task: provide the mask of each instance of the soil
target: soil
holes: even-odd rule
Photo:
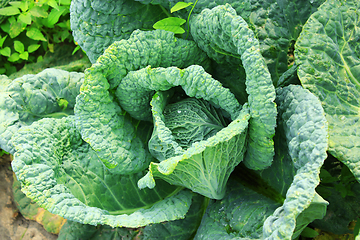
[[[14,202],[13,197],[12,187],[13,183],[13,173],[11,169],[11,161],[9,155],[4,155],[0,157],[0,239],[3,240],[57,240],[57,235],[49,233],[44,229],[42,225],[32,220],[28,220],[23,217],[17,208]]]

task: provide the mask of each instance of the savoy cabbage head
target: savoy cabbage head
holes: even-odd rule
[[[1,125],[1,147],[10,146],[14,155],[12,167],[22,186],[22,191],[44,208],[69,220],[58,239],[94,239],[110,231],[108,226],[117,227],[116,233],[132,236],[137,234],[120,227],[133,228],[143,227],[141,236],[145,239],[163,238],[190,239],[289,239],[298,237],[309,223],[324,216],[328,203],[315,190],[320,181],[319,175],[328,149],[348,166],[357,178],[357,125],[344,135],[340,126],[350,127],[350,122],[356,123],[359,79],[359,43],[360,5],[355,1],[329,0],[325,1],[257,0],[241,1],[202,1],[173,14],[188,20],[188,31],[183,37],[168,31],[147,29],[163,15],[158,13],[170,8],[178,1],[136,1],[128,0],[106,1],[85,1],[77,0],[72,2],[72,26],[76,40],[92,59],[93,64],[75,83],[49,80],[45,83],[39,74],[16,87],[12,87],[22,79],[6,80],[3,84],[8,90],[0,92],[1,115],[9,112],[16,117],[15,121]],[[4,103],[15,97],[27,104],[29,111]],[[341,102],[341,107],[334,107],[334,101]],[[293,61],[292,48],[295,48],[295,65]],[[56,110],[47,110],[48,102]],[[62,117],[52,117],[58,111]]]

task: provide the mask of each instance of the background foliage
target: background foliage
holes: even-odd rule
[[[6,0],[0,3],[4,7],[0,9],[0,15],[2,15],[0,26],[0,74],[4,74],[9,75],[21,69],[25,64],[39,62],[43,60],[43,56],[48,52],[52,53],[55,51],[56,45],[60,45],[72,43],[73,47],[72,52],[76,47],[73,42],[73,38],[71,33],[69,15],[70,0],[38,0],[10,1]]]

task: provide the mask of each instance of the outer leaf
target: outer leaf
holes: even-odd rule
[[[98,230],[97,226],[90,225],[86,224],[82,224],[77,222],[67,221],[62,228],[58,236],[58,240],[73,240],[86,239],[90,239]]]
[[[304,24],[309,17],[325,0],[297,1],[299,0],[246,0],[242,1],[234,0],[203,0],[197,2],[191,14],[190,22],[193,22],[192,17],[199,13],[206,8],[211,9],[220,5],[230,4],[236,11],[247,23],[254,33],[260,44],[260,50],[265,60],[271,74],[274,84],[276,84],[279,78],[287,69],[289,61],[291,61],[291,57],[294,39],[296,40]],[[180,0],[160,0],[160,4],[169,10],[176,3]],[[187,19],[189,11],[180,11],[174,13],[175,16]],[[234,68],[231,64],[226,71],[232,71]],[[183,0],[184,2],[188,3],[194,0]],[[229,54],[234,54],[234,51]]]
[[[144,147],[144,144],[136,138],[131,121],[124,111],[118,106],[109,90],[115,88],[119,84],[129,71],[139,69],[148,65],[165,67],[175,65],[181,67],[185,67],[195,63],[201,63],[206,66],[208,62],[207,56],[198,48],[194,42],[179,39],[175,40],[174,34],[166,31],[158,30],[149,32],[135,31],[128,40],[122,40],[113,44],[105,52],[92,67],[85,72],[85,81],[78,96],[75,111],[77,118],[77,126],[80,130],[83,139],[91,145],[96,151],[101,160],[113,171],[120,172],[124,174],[136,172],[143,170],[147,167],[152,158]],[[93,113],[96,108],[96,114]],[[102,138],[101,142],[98,138]]]
[[[172,240],[183,239],[190,239],[195,233],[200,225],[201,219],[206,208],[208,204],[208,200],[202,196],[198,195],[193,198],[192,204],[189,210],[184,219],[181,219],[169,222],[157,224],[150,225],[145,227],[142,232],[143,240],[167,240],[174,239]]]
[[[73,110],[75,103],[75,98],[80,91],[80,87],[83,81],[84,74],[55,69],[47,69],[36,75],[28,75],[12,80],[0,80],[5,85],[1,88],[0,97],[0,147],[10,153],[14,154],[14,148],[9,143],[10,137],[23,126],[29,125],[34,122],[44,117],[61,117],[73,114]],[[58,99],[64,99],[68,101],[68,105],[65,111],[59,105]]]
[[[16,205],[23,217],[27,219],[34,220],[36,221],[44,227],[46,231],[55,234],[59,234],[60,230],[67,220],[57,215],[53,214],[38,206],[35,202],[28,198],[26,196],[22,191],[21,193],[20,183],[14,175],[13,192],[14,197],[14,201]]]
[[[279,125],[283,130],[287,139],[289,152],[295,168],[297,172],[286,194],[286,198],[282,206],[276,210],[272,216],[267,219],[264,225],[264,237],[285,239],[292,235],[297,223],[296,220],[301,212],[308,208],[316,193],[315,189],[320,180],[319,177],[320,169],[327,156],[326,152],[327,148],[327,124],[322,107],[318,99],[308,91],[299,86],[291,85],[282,89],[277,89],[278,96],[276,101],[279,106]],[[320,200],[323,202],[320,206],[324,204],[324,200]],[[308,224],[304,223],[303,228]]]
[[[347,1],[329,0],[320,7],[318,12],[314,13],[309,19],[296,43],[296,61],[299,66],[298,74],[302,85],[319,97],[326,113],[326,117],[329,123],[329,150],[331,154],[347,165],[357,179],[360,180],[359,162],[360,148],[360,106],[360,53],[359,49],[360,29],[360,3],[357,1]]]
[[[78,239],[95,240],[99,239],[106,240],[115,240],[119,239],[124,240],[131,240],[136,239],[135,237],[140,230],[132,230],[124,228],[116,227],[118,228],[113,228],[109,226],[104,225],[94,226],[78,223],[77,222],[67,221],[61,230],[59,235],[58,240],[80,240]]]
[[[58,119],[47,118],[39,120],[28,127],[24,127],[11,138],[16,150],[12,163],[12,167],[18,179],[21,183],[21,190],[29,197],[35,201],[42,207],[69,220],[94,225],[100,224],[115,227],[125,226],[133,228],[159,222],[175,220],[184,217],[191,204],[192,193],[185,190],[179,192],[182,188],[169,185],[163,182],[159,187],[153,190],[140,191],[135,184],[142,173],[127,176],[110,173],[98,158],[95,152],[88,144],[83,141],[75,127],[75,122],[73,117]]]
[[[195,40],[203,50],[207,52],[209,56],[219,61],[234,61],[228,55],[233,54],[239,58],[237,62],[241,61],[246,73],[246,90],[249,95],[248,99],[249,103],[251,116],[249,128],[249,141],[244,162],[249,168],[256,169],[263,169],[271,165],[274,153],[273,138],[275,131],[276,120],[275,89],[272,83],[271,77],[264,60],[260,53],[259,43],[245,21],[241,17],[237,15],[235,10],[229,5],[215,7],[211,10],[205,9],[200,15],[194,16],[191,22],[191,32]],[[216,24],[213,23],[216,18]]]
[[[155,22],[166,17],[166,16],[159,6],[151,5],[143,5],[136,1],[130,0],[119,0],[113,1],[93,0],[89,1],[81,0],[73,0],[71,3],[70,13],[71,28],[73,32],[74,39],[86,53],[92,63],[94,63],[97,59],[105,50],[109,46],[114,42],[123,39],[128,39],[131,33],[137,29],[150,30]]]
[[[224,240],[237,239],[261,239],[262,233],[262,225],[265,220],[280,204],[273,201],[260,194],[245,187],[238,183],[234,179],[230,179],[226,195],[221,201],[211,201],[205,213],[199,228],[194,239],[197,240],[201,239],[204,240],[220,239]]]

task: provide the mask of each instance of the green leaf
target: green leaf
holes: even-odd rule
[[[72,54],[73,56],[80,48],[81,50],[80,46],[76,46],[73,51]]]
[[[170,10],[171,13],[178,11],[187,7],[193,4],[192,2],[187,2],[189,3],[183,2],[177,2]]]
[[[20,53],[15,53],[17,52],[13,53],[12,53],[10,57],[8,59],[9,62],[15,62],[19,60],[20,59],[19,54]]]
[[[34,52],[42,45],[38,44],[32,44],[31,46],[30,44],[27,51],[30,53]]]
[[[343,190],[341,188],[333,187],[326,187],[330,194],[325,198],[329,203],[325,217],[323,219],[315,220],[312,224],[313,227],[320,229],[324,231],[329,232],[336,234],[341,234],[352,233],[349,229],[350,223],[359,217],[360,211],[360,184],[356,182],[356,185],[354,184],[351,189],[355,194],[352,196],[346,195],[345,197],[341,196]],[[344,188],[344,186],[341,187]]]
[[[27,12],[25,13],[21,13],[18,18],[18,21],[20,21],[28,25],[30,25],[32,21],[31,14]]]
[[[29,54],[28,52],[23,52],[19,54],[19,58],[24,60],[28,60]]]
[[[346,165],[352,172],[358,181],[360,181],[360,173],[359,169],[360,159],[360,112],[360,58],[359,45],[360,33],[359,29],[360,25],[360,2],[355,0],[342,1],[338,0],[328,0],[308,19],[295,45],[295,56],[296,62],[299,66],[298,71],[298,75],[302,85],[316,95],[320,100],[326,113],[326,117],[329,124],[329,152]]]
[[[292,168],[296,174],[293,178],[287,178],[286,180],[278,179],[279,174],[274,170],[280,171],[274,164],[261,172],[261,176],[268,176],[273,178],[270,181],[273,186],[278,181],[291,183],[286,192],[286,198],[282,206],[269,217],[264,225],[264,229],[265,237],[269,237],[288,238],[285,236],[291,236],[295,229],[299,235],[302,228],[306,227],[313,219],[324,217],[327,202],[317,195],[315,189],[320,181],[319,175],[321,166],[322,166],[327,156],[327,122],[320,102],[312,93],[298,85],[290,85],[283,88],[278,88],[276,101],[278,108],[279,115],[277,128],[280,135],[286,137],[288,152],[291,158],[291,165],[283,159],[274,158],[279,162],[288,168]],[[318,211],[312,210],[306,213],[306,209],[310,208],[312,203]],[[306,214],[300,223],[298,220],[302,214]],[[278,226],[285,226],[280,229],[278,231]],[[279,149],[285,149],[280,144]],[[285,140],[280,139],[280,143]],[[282,214],[285,210],[287,214]]]
[[[9,4],[14,7],[18,8],[22,10],[22,12],[26,12],[29,8],[29,1],[10,1]]]
[[[68,20],[66,21],[62,21],[64,22],[57,23],[57,27],[58,26],[62,28],[64,28],[68,30],[71,30],[70,25],[70,21]]]
[[[38,6],[34,6],[36,7],[31,8],[29,11],[30,14],[35,17],[46,18],[48,16],[48,12],[44,9]]]
[[[64,30],[63,32],[62,30],[60,34],[61,38],[61,42],[63,42],[70,36],[71,37],[72,36],[68,30]]]
[[[71,221],[68,220],[61,229],[57,240],[77,240],[82,239],[91,240],[95,240],[99,239],[104,240],[114,240],[118,239],[125,240],[133,240],[137,239],[137,234],[138,236],[140,230],[136,229],[130,229],[118,227],[114,228],[106,225],[102,225],[94,226]]]
[[[249,168],[257,170],[264,169],[271,165],[274,154],[274,146],[273,137],[275,133],[276,120],[275,87],[273,86],[271,76],[264,59],[260,52],[260,44],[254,33],[242,17],[238,16],[235,10],[228,4],[224,4],[216,7],[208,11],[203,11],[199,14],[193,16],[190,25],[191,33],[197,43],[209,56],[217,62],[229,64],[234,68],[242,66],[246,74],[246,91],[249,96],[248,101],[251,113],[251,117],[249,125],[249,131],[248,144],[244,164]],[[243,84],[239,79],[236,84]]]
[[[46,19],[47,20],[46,23],[47,27],[52,28],[58,21],[61,16],[67,9],[63,7],[54,9],[53,8]]]
[[[336,177],[331,176],[331,175],[327,170],[323,169],[321,169],[320,173],[320,177],[321,183],[333,183],[338,181],[339,179]]]
[[[262,226],[264,222],[280,205],[280,204],[250,189],[245,187],[238,182],[234,178],[230,178],[225,196],[221,201],[210,201],[203,218],[201,224],[196,233],[194,240],[204,240],[219,239],[223,240],[240,239],[264,239],[262,237],[263,233]],[[286,239],[291,239],[290,236]]]
[[[55,0],[48,0],[47,3],[48,5],[57,10],[59,10],[59,5],[57,1]]]
[[[9,16],[20,14],[20,10],[16,7],[10,6],[8,7],[0,8],[0,15]]]
[[[75,103],[75,98],[78,94],[84,77],[83,73],[68,72],[63,70],[55,69],[47,69],[35,75],[28,74],[11,82],[7,87],[0,88],[0,93],[3,89],[9,93],[4,95],[0,94],[0,147],[14,155],[14,147],[9,143],[10,139],[17,130],[24,126],[29,125],[35,121],[45,117],[63,117],[72,114]],[[65,99],[69,102],[67,108],[63,111],[53,100],[57,98],[61,98]],[[0,84],[5,80],[1,80]]]
[[[151,224],[183,218],[190,207],[194,194],[188,190],[182,190],[182,187],[172,186],[164,182],[155,190],[139,190],[136,185],[137,180],[143,172],[130,175],[123,175],[111,173],[97,156],[96,152],[85,142],[81,138],[80,134],[76,129],[74,116],[57,119],[53,118],[44,118],[35,122],[31,126],[21,128],[12,138],[12,142],[18,151],[12,163],[12,167],[21,184],[23,192],[42,207],[53,213],[72,221],[94,225],[101,224],[116,227],[120,226],[134,228]],[[35,158],[27,151],[23,141],[35,147],[39,144],[49,151],[33,152],[37,157]]]
[[[18,35],[26,29],[26,25],[25,23],[16,21],[17,22],[12,22],[10,25],[9,32],[8,32],[10,37],[13,38],[17,37]]]
[[[27,30],[26,35],[28,37],[34,40],[47,41],[46,39],[40,30],[34,27],[31,27],[31,28]]]
[[[0,50],[2,48],[3,44],[6,39],[8,35],[3,36],[5,37],[0,37]]]
[[[314,238],[318,236],[319,234],[318,232],[311,228],[307,227],[301,232],[300,236],[301,235],[302,237],[309,238]]]
[[[179,18],[175,17],[170,17],[161,20],[155,23],[153,26],[154,29],[159,29],[168,31],[172,32],[176,34],[181,34],[185,32],[185,30],[180,26],[186,22],[186,20],[184,19]]]
[[[59,234],[59,232],[63,225],[66,221],[66,219],[56,215],[50,213],[44,209],[39,207],[36,203],[26,196],[21,190],[20,182],[19,182],[14,175],[13,191],[14,201],[21,214],[27,219],[32,220],[36,220],[39,224],[43,225],[44,229],[48,232],[55,234]]]
[[[204,100],[195,98],[188,98],[181,101],[167,105],[164,110],[165,126],[169,128],[176,142],[185,150],[193,144],[193,143],[208,139],[208,138],[213,136],[227,125],[223,117],[221,112]]]
[[[58,98],[60,99],[57,99],[57,102],[59,106],[62,110],[65,110],[67,107],[69,103],[66,99],[62,98]]]
[[[0,54],[7,57],[10,57],[11,53],[11,51],[10,47],[7,47],[0,49]]]
[[[132,32],[138,29],[151,29],[154,23],[166,17],[165,13],[158,4],[154,5],[153,4],[143,5],[143,1],[121,0],[121,4],[116,1],[109,1],[105,4],[102,4],[101,1],[96,1],[103,7],[97,7],[97,4],[72,4],[71,13],[71,27],[73,30],[74,39],[86,53],[92,63],[95,63],[99,56],[114,42],[123,39],[128,39]],[[95,20],[89,21],[89,16],[97,16]],[[85,23],[86,22],[87,27],[85,28],[80,27]],[[108,25],[111,21],[112,25]]]
[[[360,225],[360,219],[359,216],[356,220],[356,223],[354,229],[354,236],[358,236],[359,235]]]
[[[143,240],[159,239],[189,239],[193,236],[200,224],[203,214],[207,207],[209,200],[200,195],[196,195],[193,199],[191,206],[184,219],[181,219],[164,223],[149,225],[144,228],[142,232]]]
[[[25,49],[24,48],[24,44],[22,42],[15,40],[14,43],[14,49],[19,53],[23,53]]]
[[[10,29],[11,22],[10,24],[10,22],[13,17],[14,22],[15,21],[16,22],[15,16],[14,18],[13,16],[9,18],[8,21],[4,22],[1,24],[0,25],[1,28],[4,32],[9,33]]]
[[[70,6],[71,2],[71,0],[60,0],[59,3],[61,5],[66,6]]]

